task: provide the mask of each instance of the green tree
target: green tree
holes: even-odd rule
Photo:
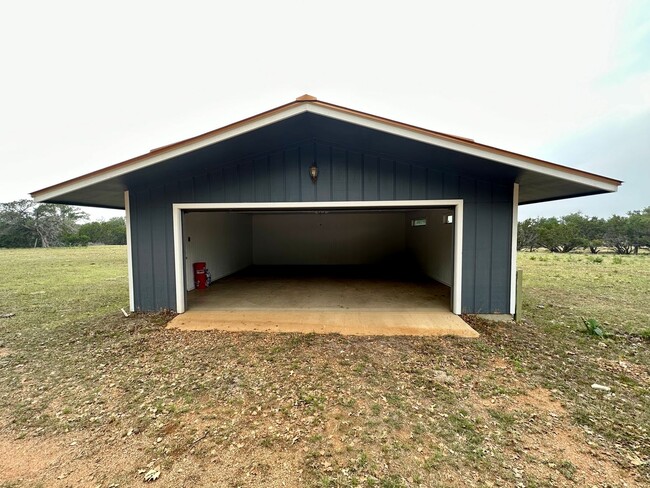
[[[613,247],[618,254],[628,254],[637,253],[641,247],[650,247],[650,206],[642,210],[628,212],[626,216],[614,215],[607,220],[605,235],[604,239],[607,245]]]
[[[91,222],[81,225],[78,230],[79,236],[85,236],[88,242],[97,244],[118,245],[122,245],[126,244],[126,229],[124,217],[115,217],[105,221],[99,221]]]
[[[35,247],[38,242],[38,236],[34,229],[32,210],[32,202],[28,200],[21,200],[12,202],[0,204],[0,247]]]
[[[528,218],[518,224],[517,233],[517,250],[527,249],[532,252],[539,247],[539,241],[538,228],[539,224],[538,219]]]
[[[61,204],[39,204],[34,206],[33,216],[34,228],[38,235],[41,241],[42,247],[46,247],[62,245],[64,235],[75,233],[78,227],[78,221],[87,219],[88,215],[84,212],[74,207]]]
[[[592,254],[596,254],[600,251],[600,247],[604,246],[605,235],[607,227],[607,223],[605,219],[594,217],[584,219],[583,226],[581,233],[585,240],[586,245]]]
[[[21,200],[12,202],[0,204],[0,241],[3,246],[35,247],[39,245],[44,248],[63,244],[64,236],[75,233],[78,226],[78,221],[89,218],[86,213],[77,208],[61,204],[38,204],[30,200]]]
[[[634,250],[634,245],[628,218],[623,216],[614,215],[608,219],[606,226],[605,241],[607,245],[614,248],[617,254],[631,254]]]
[[[538,226],[539,244],[550,251],[555,252],[567,253],[577,248],[584,246],[585,239],[580,234],[580,219],[583,217],[579,214],[572,214],[558,219],[554,217],[548,218],[540,218],[538,221]]]
[[[603,245],[606,226],[605,220],[594,217],[588,217],[579,212],[562,217],[561,222],[567,226],[568,232],[576,238],[575,241],[579,243],[579,247],[583,247],[588,248],[592,254],[597,254]]]
[[[122,217],[115,217],[103,222],[104,226],[103,233],[105,244],[118,245],[126,245],[126,230],[125,219]]]
[[[630,241],[634,249],[634,253],[637,254],[640,247],[650,247],[650,207],[647,207],[640,211],[636,211],[628,212],[627,223],[627,230]]]

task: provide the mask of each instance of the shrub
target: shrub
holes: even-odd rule
[[[590,335],[594,335],[603,338],[605,334],[604,330],[597,320],[593,319],[588,319],[582,318],[584,326],[585,324],[586,332]]]

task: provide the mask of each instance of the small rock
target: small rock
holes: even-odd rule
[[[149,482],[151,482],[157,480],[160,476],[160,466],[157,466],[145,473],[144,477],[144,481]]]
[[[435,372],[434,370],[434,380],[439,382],[442,383],[449,384],[454,382],[454,381],[453,377],[448,374],[444,371],[440,370],[436,370]]]
[[[536,308],[543,309],[546,307],[544,305],[540,304],[536,306],[538,307]]]
[[[594,383],[594,384],[591,385],[592,388],[596,390],[609,392],[610,390],[611,392],[611,388],[607,386]]]

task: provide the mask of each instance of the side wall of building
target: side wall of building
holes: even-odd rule
[[[187,290],[195,289],[192,262],[205,262],[213,280],[222,278],[252,265],[252,232],[251,228],[252,216],[247,214],[200,212],[194,212],[186,215],[184,220],[183,241],[185,246],[186,268],[185,282]]]
[[[129,189],[130,201],[135,310],[175,309],[175,288],[172,213],[172,203],[187,203],[353,201],[444,199],[464,199],[462,289],[462,312],[467,313],[508,313],[510,294],[511,238],[513,181],[489,181],[458,172],[440,171],[434,161],[417,163],[343,148],[324,143],[307,142],[288,147],[251,159],[216,165],[204,172],[173,181],[151,182]],[[319,168],[318,183],[313,185],[307,170],[315,160]]]
[[[423,272],[431,278],[452,287],[453,279],[453,256],[454,226],[443,222],[443,217],[450,214],[450,210],[440,209],[427,209],[427,210],[408,212],[407,217],[407,223],[419,219],[426,219],[426,226],[406,226],[406,233],[407,246]]]

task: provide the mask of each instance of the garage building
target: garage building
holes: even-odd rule
[[[194,308],[358,308],[379,306],[414,308],[431,301],[453,313],[514,313],[517,215],[518,205],[617,191],[620,181],[480,144],[471,140],[424,129],[317,100],[307,94],[290,103],[227,126],[33,193],[35,201],[126,209],[131,309],[147,311],[170,309],[179,312]],[[192,264],[205,261],[216,286],[195,291]]]

